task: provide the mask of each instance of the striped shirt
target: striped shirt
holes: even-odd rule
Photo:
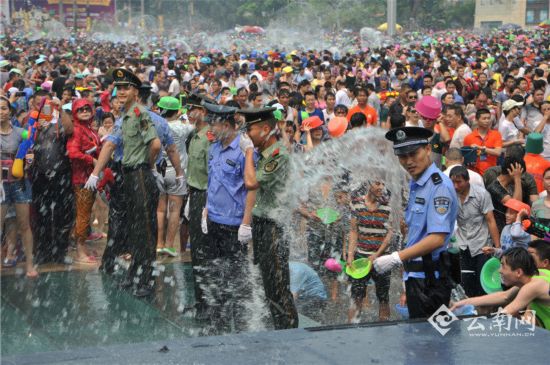
[[[367,254],[375,252],[379,249],[388,233],[389,225],[390,206],[383,204],[379,204],[376,210],[369,210],[366,205],[365,201],[366,195],[353,196],[351,204],[352,217],[356,218],[358,234],[356,252],[363,254]]]

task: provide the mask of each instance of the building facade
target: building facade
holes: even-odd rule
[[[542,22],[548,19],[550,4],[550,0],[476,0],[475,17],[474,26],[477,28],[497,28],[505,24],[513,23],[523,27],[533,27]]]

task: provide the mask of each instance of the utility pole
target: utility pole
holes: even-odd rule
[[[140,15],[141,17],[140,24],[143,30],[145,28],[144,19],[144,0],[141,0],[140,9]]]
[[[387,0],[387,28],[388,34],[391,38],[395,35],[396,29],[396,0]]]
[[[73,18],[74,32],[76,33],[78,28],[77,23],[77,4],[76,0],[73,0]]]
[[[57,0],[59,1],[58,5],[58,9],[59,21],[63,26],[65,26],[63,12],[63,0]]]

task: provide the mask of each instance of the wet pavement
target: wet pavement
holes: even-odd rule
[[[153,341],[178,339],[205,335],[203,323],[194,319],[192,307],[194,295],[191,265],[181,261],[157,264],[158,275],[155,293],[150,299],[137,299],[129,292],[118,288],[118,284],[122,279],[123,270],[110,276],[94,270],[76,270],[71,266],[65,266],[65,272],[60,269],[44,272],[35,280],[26,279],[23,275],[7,275],[3,272],[1,280],[1,329],[2,356],[19,355],[53,351],[62,351],[100,346],[120,345]],[[300,315],[300,327],[308,327],[346,323],[349,300],[345,291],[346,283],[342,282],[337,300],[329,302],[321,315],[322,323]],[[377,317],[377,304],[373,287],[369,286],[368,304],[365,308],[361,321],[374,321]],[[396,276],[392,283],[391,302],[397,303],[400,285]],[[270,328],[263,324],[250,325],[250,331],[264,331]],[[392,304],[392,319],[398,318],[394,312]]]

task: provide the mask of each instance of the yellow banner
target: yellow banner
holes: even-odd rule
[[[84,5],[103,6],[110,6],[111,2],[111,0],[76,0],[76,4],[79,5]],[[58,5],[60,1],[61,0],[48,0],[48,4],[51,5]],[[75,2],[72,0],[62,0],[63,5],[64,4],[71,5]]]

